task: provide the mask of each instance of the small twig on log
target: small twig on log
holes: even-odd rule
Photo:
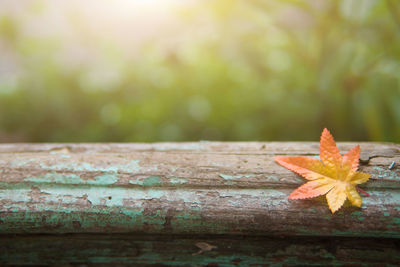
[[[363,190],[357,187],[356,186],[357,191],[363,194],[368,197],[370,197],[370,194]]]

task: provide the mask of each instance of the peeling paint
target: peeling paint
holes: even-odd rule
[[[160,176],[152,176],[145,178],[143,182],[143,186],[160,186],[164,183],[163,182]]]
[[[123,214],[128,216],[132,218],[136,218],[142,216],[143,214],[144,209],[142,208],[140,209],[122,209],[120,212]]]
[[[144,179],[130,180],[129,183],[134,185],[149,186],[162,186],[164,183],[163,179],[159,176],[150,176]],[[175,177],[171,177],[167,178],[167,180],[171,185],[176,185],[174,186],[181,185],[187,183],[187,178]]]
[[[226,183],[226,185],[233,186],[237,184],[238,183],[231,180],[228,180]]]
[[[114,174],[105,174],[97,176],[93,179],[82,179],[79,175],[71,174],[61,174],[53,172],[52,173],[48,173],[42,176],[34,177],[28,177],[23,180],[38,183],[45,183],[68,184],[80,184],[101,185],[110,185],[116,183],[119,179],[118,175]]]
[[[169,180],[170,183],[176,185],[186,184],[188,180],[187,178],[177,177],[170,177]]]
[[[244,177],[244,175],[238,175],[234,176],[225,174],[219,174],[219,178],[220,177],[226,180],[238,180]]]
[[[163,185],[163,181],[160,176],[150,176],[148,177],[147,177],[142,180],[139,179],[135,180],[130,180],[129,183],[134,185],[149,186],[147,187],[154,186],[159,186]]]
[[[94,154],[77,149],[72,155],[47,152],[17,154],[15,158],[3,154],[4,169],[0,175],[4,181],[0,182],[0,233],[86,233],[91,232],[117,233],[172,234],[205,235],[220,234],[226,236],[251,234],[260,235],[278,234],[316,236],[384,237],[395,238],[400,237],[400,193],[398,189],[399,176],[398,169],[391,171],[383,168],[384,164],[374,168],[372,160],[365,168],[376,174],[371,181],[370,197],[363,197],[362,209],[346,206],[334,216],[330,212],[325,202],[320,199],[291,201],[287,197],[301,179],[296,176],[283,174],[272,165],[272,155],[251,155],[252,159],[248,161],[248,155],[233,155],[224,150],[217,156],[213,153],[172,152],[173,156],[165,162],[162,157],[169,153],[158,152],[152,155],[155,149],[149,149],[145,152],[130,153],[132,147],[124,148],[122,152],[110,149],[107,144],[103,152],[91,148]],[[296,247],[278,248],[282,255],[294,252]],[[174,146],[160,145],[168,150],[173,150]],[[236,262],[233,264],[245,266],[245,262]],[[176,150],[185,148],[176,144]],[[101,261],[101,257],[95,259]]]
[[[114,174],[104,174],[102,175],[96,176],[94,181],[93,183],[90,179],[89,182],[89,184],[106,185],[110,185],[116,183],[119,179],[118,175]]]
[[[398,173],[394,170],[384,169],[380,167],[376,166],[372,168],[377,171],[378,171],[378,173],[377,177],[379,178],[383,178],[387,179],[400,181],[400,177]]]
[[[181,187],[158,188],[144,187],[128,187],[108,185],[93,186],[93,184],[68,184],[63,180],[57,180],[65,184],[57,184],[49,183],[47,178],[47,183],[42,181],[32,187],[31,183],[11,184],[3,184],[0,190],[0,212],[7,212],[7,216],[3,216],[0,226],[0,232],[9,232],[14,229],[32,232],[46,229],[51,232],[61,232],[77,231],[74,227],[74,221],[78,221],[80,226],[88,231],[93,231],[106,229],[122,231],[148,231],[163,232],[165,228],[178,233],[226,233],[256,230],[267,232],[275,226],[267,224],[268,219],[285,220],[275,216],[281,216],[283,211],[294,212],[299,201],[291,201],[286,198],[290,190],[268,188],[264,189],[240,189],[236,188],[200,189],[189,190]],[[400,222],[397,209],[400,197],[400,192],[389,190],[379,192],[375,191],[371,192],[371,197],[364,198],[363,210],[344,211],[336,216],[329,214],[322,218],[315,210],[305,209],[299,212],[292,230],[295,235],[318,235],[329,234],[345,236],[386,236],[390,237],[399,236]],[[357,228],[357,225],[369,220],[374,214],[368,214],[368,209],[370,205],[387,208],[381,222],[389,227],[383,229],[379,226],[370,226],[371,229]],[[312,226],[307,228],[300,225],[310,216],[317,216],[324,220],[336,220],[339,224],[328,233],[326,229],[319,230]],[[231,210],[233,214],[227,214],[219,216],[214,213],[209,214],[210,208],[214,209],[221,204]],[[348,221],[354,223],[348,228],[340,228],[342,224],[341,220],[345,214]],[[149,176],[149,185],[157,184],[161,178]],[[102,183],[109,180],[106,174],[97,181]],[[315,200],[312,205],[321,205]],[[62,179],[56,176],[52,179]],[[243,223],[243,219],[249,223]],[[334,221],[330,224],[336,225]]]
[[[129,184],[137,185],[141,185],[142,187],[143,183],[143,180],[136,179],[138,180],[129,180]]]

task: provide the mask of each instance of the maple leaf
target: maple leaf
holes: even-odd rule
[[[281,156],[275,157],[275,161],[284,167],[302,176],[309,181],[299,187],[290,194],[289,199],[300,199],[311,198],[326,194],[327,202],[332,213],[336,212],[344,203],[347,197],[354,206],[360,207],[363,201],[357,191],[356,185],[364,183],[370,178],[370,174],[359,172],[357,170],[359,162],[360,150],[360,145],[353,148],[342,157],[330,132],[325,128],[322,133],[320,143],[320,159],[303,157],[283,157]]]

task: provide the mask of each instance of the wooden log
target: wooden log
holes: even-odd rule
[[[275,163],[273,157],[279,155],[319,157],[319,143],[262,143],[258,142],[236,143],[201,142],[195,143],[121,144],[0,144],[0,264],[18,264],[109,263],[151,265],[158,264],[177,265],[242,266],[266,264],[290,265],[295,264],[362,265],[399,264],[400,216],[400,145],[384,143],[361,143],[362,152],[360,170],[372,174],[371,180],[359,187],[370,193],[369,197],[363,196],[363,204],[360,209],[347,204],[334,214],[330,213],[324,197],[306,200],[288,200],[289,193],[306,180]],[[339,143],[339,149],[344,153],[357,144]]]
[[[275,163],[272,158],[277,155],[297,155],[318,156],[319,143],[231,143],[201,142],[194,143],[128,144],[18,144],[0,145],[0,191],[1,233],[116,233],[124,232],[190,234],[288,235],[327,236],[400,237],[400,178],[398,165],[388,169],[392,162],[400,162],[400,146],[392,144],[361,143],[362,155],[361,171],[372,173],[371,180],[361,187],[372,196],[365,198],[361,209],[347,205],[335,214],[331,214],[323,197],[307,200],[288,200],[289,193],[304,182],[302,178]],[[339,148],[344,153],[356,144],[340,143]]]
[[[292,266],[296,265],[305,266],[398,266],[400,262],[399,239],[354,238],[348,237],[333,238],[325,237],[302,237],[282,238],[276,237],[222,236],[216,235],[206,236],[137,235],[116,234],[108,235],[68,234],[70,235],[42,235],[6,236],[0,239],[0,264],[27,264],[38,265],[69,266],[73,265],[96,266],[103,264],[139,266]]]

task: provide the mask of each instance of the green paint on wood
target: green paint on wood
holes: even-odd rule
[[[362,211],[355,211],[350,214],[354,215],[357,219],[357,220],[362,221],[365,219],[364,215]]]
[[[170,183],[174,185],[179,185],[186,184],[188,180],[187,178],[175,177],[170,177],[169,180]]]
[[[160,186],[164,185],[164,183],[163,179],[159,176],[150,176],[141,180],[141,179],[134,180],[130,180],[129,183],[134,185],[149,186],[147,187],[156,186]],[[174,177],[171,177],[167,178],[167,180],[171,185],[176,185],[174,186],[181,185],[187,183],[187,178]]]
[[[225,222],[215,222],[203,221],[199,210],[194,210],[187,212],[180,212],[170,215],[165,210],[158,210],[148,213],[142,207],[130,208],[92,207],[89,209],[82,209],[75,207],[64,207],[59,205],[51,206],[39,203],[34,205],[35,211],[28,210],[25,206],[18,204],[7,205],[3,206],[8,210],[6,219],[3,219],[0,225],[0,232],[3,233],[24,232],[34,233],[41,232],[61,233],[70,232],[97,232],[102,226],[103,231],[128,231],[165,232],[200,232],[205,229],[209,229],[210,233],[220,233],[226,231]],[[167,224],[168,217],[171,223]],[[75,227],[78,223],[79,227]]]
[[[48,173],[44,175],[36,177],[28,177],[23,180],[38,183],[51,183],[70,184],[79,184],[84,183],[84,181],[80,176],[73,174],[66,175],[62,174],[54,173]]]
[[[30,192],[31,194],[31,188],[22,187],[18,185],[14,188],[10,189],[8,185],[2,185],[7,189],[4,189],[0,190],[0,199],[4,201],[9,200],[13,201],[14,202],[28,203],[31,199]]]
[[[129,184],[138,185],[143,185],[143,180],[129,180]]]
[[[383,178],[391,180],[400,181],[400,177],[398,173],[396,171],[382,168],[377,166],[373,167],[374,170],[378,171],[378,173],[377,177],[379,178]]]
[[[61,174],[53,172],[52,173],[48,173],[42,176],[34,177],[28,177],[23,180],[38,183],[44,183],[67,184],[75,184],[104,185],[111,185],[118,181],[119,177],[115,174],[105,174],[97,176],[93,179],[82,179],[79,175],[71,174]]]
[[[91,182],[90,180],[89,184],[104,185],[110,185],[116,183],[119,179],[118,175],[110,173],[109,174],[105,174],[97,176],[95,178],[94,182]]]
[[[138,209],[131,209],[127,208],[129,209],[121,209],[121,213],[128,216],[132,218],[136,218],[141,219],[138,217],[143,216],[143,213],[144,209],[143,208],[136,210]]]
[[[163,181],[161,177],[159,176],[149,176],[142,180],[130,180],[129,183],[135,185],[139,185],[148,187],[155,186],[161,186],[163,185]]]
[[[161,186],[163,183],[162,179],[160,178],[162,177],[156,176],[152,176],[145,178],[143,182],[143,186]]]
[[[243,175],[238,175],[234,176],[225,174],[219,174],[220,177],[226,180],[238,180],[244,177]]]
[[[25,232],[44,231],[61,233],[71,231],[73,225],[72,220],[77,220],[89,231],[102,231],[109,228],[113,231],[153,231],[157,232],[168,231],[183,233],[214,233],[221,234],[233,231],[237,233],[251,229],[249,225],[233,220],[221,220],[215,217],[208,217],[208,209],[215,201],[222,201],[233,206],[232,211],[240,213],[240,210],[253,205],[256,211],[262,209],[266,217],[286,209],[293,209],[297,202],[288,200],[287,197],[290,190],[279,190],[271,188],[261,189],[235,189],[227,188],[189,190],[183,187],[169,188],[149,188],[163,180],[159,177],[147,177],[149,187],[136,187],[108,186],[117,174],[107,173],[90,180],[98,185],[87,183],[88,180],[79,181],[79,176],[68,176],[50,172],[49,177],[36,177],[34,188],[28,179],[26,183],[15,184],[11,183],[2,183],[0,191],[1,211],[8,214],[1,217],[0,232],[6,233],[12,230]],[[336,229],[333,235],[352,236],[399,236],[399,219],[395,217],[400,197],[400,192],[393,190],[371,192],[371,197],[364,197],[363,209],[367,210],[369,205],[386,207],[391,216],[382,216],[384,222],[391,226],[390,230],[363,231]],[[368,219],[368,213],[362,210],[348,212],[344,211],[334,215],[329,214],[320,219],[327,220],[341,219],[345,214],[349,220],[358,223]],[[293,231],[300,235],[319,235],[326,234],[326,230],[317,231],[297,226]],[[159,205],[157,211],[149,209],[149,200],[153,203],[164,203]],[[317,216],[315,212],[304,209],[305,216],[312,215]],[[55,184],[50,181],[57,181],[61,184]],[[162,210],[165,204],[169,209]],[[79,183],[74,185],[71,180]],[[175,207],[184,211],[175,210]]]

